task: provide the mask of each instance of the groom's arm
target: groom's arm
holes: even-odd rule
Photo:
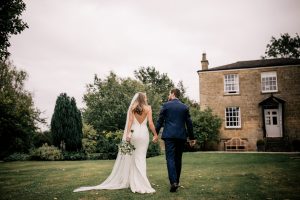
[[[186,125],[188,134],[189,140],[195,140],[195,138],[193,132],[193,127],[191,117],[189,111],[189,109],[187,109],[186,121]]]
[[[160,111],[158,120],[157,120],[155,128],[158,135],[159,133],[159,132],[164,123],[165,117],[164,119],[165,108],[166,110],[165,105],[163,105]]]

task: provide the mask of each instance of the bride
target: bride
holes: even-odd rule
[[[99,185],[96,186],[82,187],[75,189],[74,192],[78,192],[82,191],[102,189],[110,189],[108,190],[117,189],[130,188],[133,193],[154,193],[155,191],[151,186],[146,174],[146,155],[149,143],[149,134],[147,126],[147,121],[149,122],[149,126],[154,136],[153,138],[153,142],[157,143],[158,137],[154,125],[152,118],[152,112],[151,108],[147,103],[147,98],[145,93],[140,92],[135,94],[128,109],[126,123],[125,128],[122,139],[127,141],[134,145],[135,149],[131,154],[123,154],[119,151],[114,165],[111,173],[107,179]]]

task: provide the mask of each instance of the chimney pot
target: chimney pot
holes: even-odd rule
[[[206,53],[203,53],[202,56],[201,64],[202,68],[202,70],[208,70],[208,67],[209,63],[207,59],[206,58]]]

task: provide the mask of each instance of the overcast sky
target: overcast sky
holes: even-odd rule
[[[281,33],[288,33],[293,36],[300,31],[300,1],[296,0],[137,0],[25,0],[27,7],[22,18],[29,24],[29,29],[11,38],[11,58],[17,67],[28,72],[29,78],[26,83],[26,88],[34,94],[35,105],[44,112],[43,117],[47,117],[50,123],[57,97],[62,91],[76,98],[78,107],[83,108],[82,97],[86,90],[86,84],[93,82],[94,73],[103,79],[113,70],[119,77],[133,77],[133,71],[142,66],[153,66],[162,73],[166,73],[176,83],[181,80],[187,88],[188,96],[199,102],[199,82],[197,72],[200,68],[201,54],[206,51],[210,67],[214,67],[244,60],[252,60],[259,59],[265,53],[265,48],[272,36],[279,37]]]

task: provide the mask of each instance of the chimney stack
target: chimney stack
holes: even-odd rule
[[[202,68],[202,70],[208,70],[208,67],[209,63],[207,59],[206,58],[206,53],[203,53],[202,56],[201,64]]]

